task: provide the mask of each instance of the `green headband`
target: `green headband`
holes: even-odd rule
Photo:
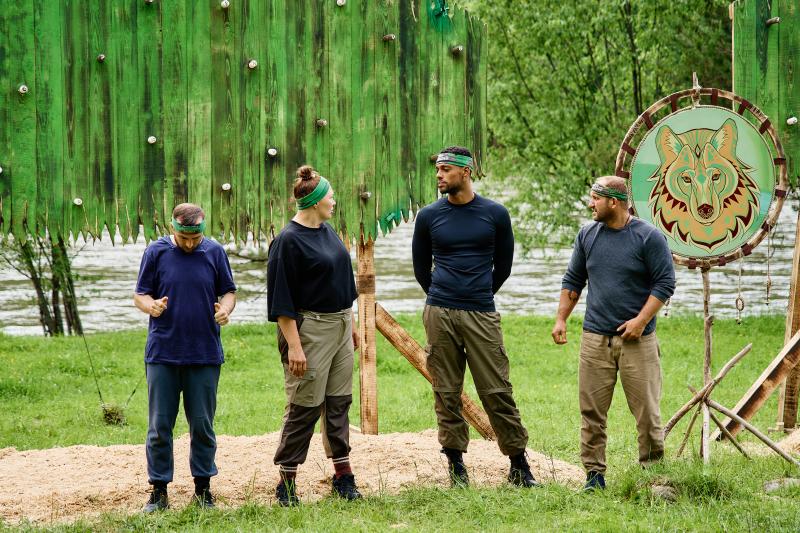
[[[627,201],[628,197],[627,193],[624,193],[612,188],[604,186],[598,183],[592,184],[591,190],[595,193],[600,196],[612,198],[617,199],[623,201]]]
[[[320,181],[313,191],[307,195],[297,200],[297,206],[299,210],[303,210],[313,206],[323,199],[330,189],[330,182],[324,177],[320,176]]]
[[[172,224],[175,230],[179,232],[188,233],[204,233],[206,226],[206,221],[202,220],[199,224],[195,225],[183,225],[178,222],[175,218],[172,218]]]
[[[473,160],[472,157],[453,153],[445,152],[439,154],[436,161],[436,164],[442,164],[440,163],[450,164],[455,166],[464,167],[474,168]]]

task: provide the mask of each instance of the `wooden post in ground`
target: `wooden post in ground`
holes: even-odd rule
[[[800,384],[800,366],[796,366],[790,371],[786,380],[782,385],[778,405],[778,412],[777,429],[785,431],[794,429],[797,424],[798,398],[798,388]],[[800,328],[800,298],[798,298],[798,277],[800,273],[800,214],[799,212],[796,229],[789,297],[785,336],[786,345]]]
[[[380,304],[376,304],[376,324],[379,331],[427,380],[432,383],[432,379],[426,368],[426,356],[423,349]],[[463,390],[461,395],[462,403],[462,412],[465,420],[481,434],[486,440],[496,440],[496,436],[485,413]]]
[[[377,360],[375,326],[375,284],[374,241],[369,240],[365,243],[362,237],[357,246],[357,282],[359,295],[358,300],[358,333],[360,349],[359,375],[360,379],[360,413],[361,433],[374,435],[378,434],[377,378]]]
[[[711,373],[712,333],[713,318],[710,314],[710,288],[708,268],[702,268],[702,274],[703,290],[704,298],[703,302],[704,316],[704,368],[703,372],[704,386],[708,386],[712,382]],[[701,453],[705,464],[710,463],[710,411],[707,402],[702,402],[702,409],[703,420],[702,424]]]

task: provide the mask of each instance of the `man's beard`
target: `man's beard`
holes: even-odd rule
[[[441,190],[441,194],[446,195],[455,195],[463,190],[463,184],[452,184],[444,186],[446,187]]]

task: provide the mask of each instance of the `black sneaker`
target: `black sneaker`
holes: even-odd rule
[[[213,509],[216,507],[215,503],[215,499],[212,494],[209,488],[207,486],[202,492],[194,494],[193,500],[196,505],[201,508],[208,509]]]
[[[149,499],[143,508],[142,511],[147,514],[168,509],[169,507],[168,497],[166,487],[160,487],[154,486]]]
[[[279,504],[284,507],[298,505],[300,501],[296,493],[296,485],[294,480],[281,480],[276,488],[275,496]]]
[[[516,456],[510,458],[511,464],[508,476],[508,481],[512,484],[516,486],[527,488],[541,487],[541,484],[537,482],[532,474],[524,452]]]
[[[351,500],[362,499],[362,494],[358,491],[353,474],[345,474],[337,479],[336,476],[333,477],[332,482],[333,491],[341,497],[347,500]]]
[[[587,480],[584,486],[584,491],[605,490],[605,482],[603,474],[595,471],[589,471],[587,474]]]

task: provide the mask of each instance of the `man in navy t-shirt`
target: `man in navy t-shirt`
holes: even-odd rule
[[[221,245],[204,237],[205,214],[198,205],[183,203],[174,208],[172,218],[173,234],[150,243],[142,257],[134,298],[136,307],[150,316],[145,356],[148,390],[149,424],[146,442],[146,451],[149,481],[154,488],[143,511],[150,512],[168,508],[167,484],[172,481],[174,468],[172,434],[177,416],[181,392],[190,434],[190,467],[194,480],[196,501],[203,507],[213,507],[213,498],[209,489],[210,477],[218,474],[215,463],[216,441],[213,425],[220,368],[224,360],[219,327],[228,323],[236,302],[235,286],[227,256]]]

